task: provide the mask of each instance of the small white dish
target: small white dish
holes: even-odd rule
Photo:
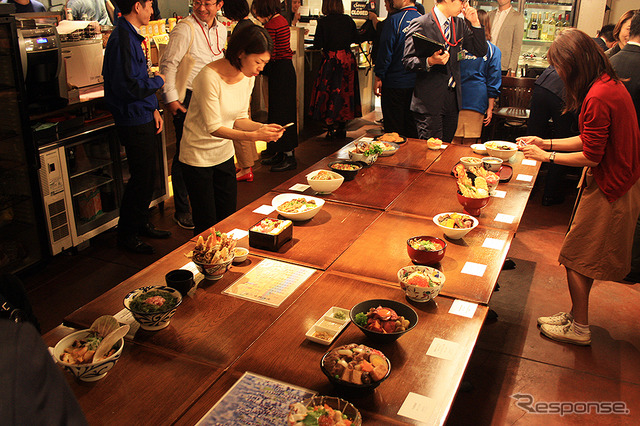
[[[484,144],[473,144],[470,146],[474,153],[478,154],[485,155],[487,154],[487,150]]]
[[[346,309],[334,306],[329,309],[307,332],[305,335],[307,339],[324,345],[331,345],[335,339],[346,327],[350,321],[349,315],[350,311]]]

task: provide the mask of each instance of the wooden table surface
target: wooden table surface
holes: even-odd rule
[[[374,165],[383,165],[407,168],[421,170],[426,170],[440,155],[444,151],[440,150],[434,150],[428,149],[426,141],[418,139],[408,139],[404,144],[399,144],[399,148],[396,153],[390,156],[379,156]],[[343,147],[331,157],[342,159],[349,159],[348,151],[354,148],[355,144],[364,138],[359,138]]]
[[[330,194],[319,196],[323,199],[363,207],[385,210],[397,196],[417,178],[423,172],[419,170],[379,165],[375,163],[371,166],[363,167],[353,180],[344,182],[337,190]],[[306,175],[314,170],[323,169],[328,170],[328,164],[337,159],[333,157],[326,157],[304,171],[274,188],[273,191],[288,193],[299,193],[290,189],[295,184],[307,184]],[[308,188],[301,194],[316,196],[312,189]]]
[[[451,240],[444,237],[442,232],[430,219],[408,216],[386,212],[374,222],[328,270],[373,278],[399,287],[397,273],[400,268],[413,265],[406,251],[406,241],[413,236],[428,235],[443,238],[447,245],[444,259],[436,267],[444,273],[446,280],[441,291],[443,295],[462,299],[476,303],[488,303],[513,237],[513,232],[480,226],[471,231],[463,239]],[[469,275],[461,272],[467,261],[487,266],[482,276]],[[483,247],[484,242],[488,238],[504,241],[502,249],[496,249]]]
[[[454,145],[450,144],[443,150],[441,155],[435,160],[427,170],[428,172],[449,175],[454,167],[459,161],[461,157],[468,156],[482,158],[489,155],[480,155],[474,153],[470,146],[464,145]],[[523,152],[518,151],[511,162],[505,163],[511,166],[513,170],[513,174],[508,184],[524,186],[528,188],[532,188],[535,182],[535,178],[540,168],[540,162],[535,161],[536,166],[524,165],[521,163],[524,158]],[[530,181],[526,176],[531,177]]]
[[[229,371],[184,414],[177,424],[192,425],[200,419],[246,370],[317,391],[321,394],[347,397],[363,414],[364,424],[385,424],[416,423],[410,419],[396,414],[410,391],[429,398],[430,413],[424,416],[428,424],[443,424],[453,400],[487,312],[487,306],[479,305],[472,319],[448,313],[454,299],[439,296],[433,301],[422,304],[408,301],[401,290],[391,287],[332,273],[324,273],[291,308],[286,311],[231,367]],[[419,315],[417,326],[395,342],[380,344],[367,338],[354,324],[350,324],[329,347],[305,340],[304,334],[332,305],[349,309],[358,302],[372,298],[390,299],[410,304]],[[347,394],[333,387],[318,367],[323,354],[331,348],[350,343],[364,344],[380,350],[390,359],[391,371],[389,378],[373,391]],[[435,338],[457,343],[454,359],[444,359],[426,355],[427,351]]]
[[[121,357],[104,378],[95,382],[84,382],[76,379],[68,372],[63,373],[78,401],[90,425],[105,426],[131,424],[152,424],[156,425],[173,423],[188,407],[220,377],[224,370],[205,363],[199,362],[181,354],[147,346],[126,340]],[[68,327],[60,326],[43,336],[46,344],[53,347],[61,338],[77,330]]]
[[[388,211],[414,215],[431,219],[439,213],[450,212],[464,212],[464,208],[458,201],[456,194],[457,188],[456,179],[452,176],[448,176],[440,174],[424,173],[401,194],[389,207]],[[531,192],[530,188],[519,185],[504,183],[498,185],[498,190],[506,192],[504,198],[492,197],[487,205],[482,209],[481,214],[477,217],[481,226],[496,228],[515,232],[518,227],[528,199]]]
[[[326,202],[320,211],[310,220],[293,222],[293,239],[285,244],[276,252],[250,247],[248,237],[240,240],[238,244],[248,248],[254,254],[312,267],[323,270],[331,265],[382,212],[376,210],[331,202]],[[271,205],[271,201],[278,193],[270,192],[242,209],[235,214],[218,223],[216,229],[226,232],[236,229],[247,230],[265,217],[278,217],[276,210],[268,215],[254,213],[255,209],[263,205]]]

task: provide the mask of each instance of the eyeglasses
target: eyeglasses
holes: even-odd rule
[[[218,3],[216,2],[205,2],[197,0],[194,0],[192,3],[193,8],[196,9],[202,6],[209,8],[216,5]]]

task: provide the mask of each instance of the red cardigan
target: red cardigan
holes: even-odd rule
[[[583,102],[579,118],[579,126],[584,156],[598,165],[592,169],[596,182],[609,202],[613,202],[625,194],[640,177],[640,132],[632,98],[622,83],[616,82],[604,74],[592,85]]]

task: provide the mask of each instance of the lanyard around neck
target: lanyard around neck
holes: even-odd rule
[[[215,29],[216,37],[216,48],[218,49],[218,53],[214,52],[211,46],[207,32],[202,25],[198,19],[194,16],[194,20],[197,22],[200,27],[202,31],[210,51],[215,56],[220,55],[222,52],[219,47],[219,40],[217,24]]]
[[[453,34],[454,43],[451,43],[447,38],[444,33],[443,29],[442,29],[437,16],[435,13],[435,6],[432,10],[432,14],[441,33],[445,41],[449,46],[454,47],[458,45],[461,40],[457,40],[454,21],[453,18],[446,18],[448,19],[446,20],[451,19],[450,23],[451,29],[452,34]]]

